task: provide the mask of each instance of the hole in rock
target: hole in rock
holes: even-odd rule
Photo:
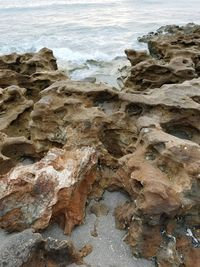
[[[187,190],[184,194],[186,198],[191,199],[195,202],[198,203],[199,199],[200,185],[200,181],[199,179],[195,179],[192,183],[192,184],[191,188]],[[187,216],[193,216],[191,215],[193,214],[189,215]]]
[[[63,94],[67,97],[69,97],[73,95],[72,93],[66,92]]]
[[[69,251],[69,254],[66,253],[66,249],[64,247],[62,250],[56,251],[56,250],[52,252],[47,252],[44,254],[44,258],[46,258],[48,262],[49,259],[49,262],[54,262],[58,263],[58,266],[63,266],[63,267],[68,265],[73,262],[70,258],[71,256]]]
[[[160,164],[159,166],[158,164],[158,168],[159,168],[161,172],[167,173],[167,166],[164,164]]]
[[[12,160],[2,160],[4,161],[0,161],[0,175],[3,175],[9,172],[15,165]]]
[[[193,101],[194,101],[199,104],[200,104],[200,96],[193,96],[195,97],[191,97]]]
[[[25,73],[30,75],[36,72],[37,65],[35,64],[37,63],[32,62],[28,64],[28,68],[25,70],[23,74],[25,74]]]
[[[163,234],[163,230],[167,229],[166,228],[167,223],[168,224],[170,218],[169,217],[165,212],[163,212],[160,217],[160,226],[161,234]]]
[[[156,159],[158,153],[155,149],[150,147],[146,152],[145,155],[145,159],[149,161],[152,161]]]
[[[33,83],[35,88],[40,88],[38,89],[43,90],[51,85],[52,83],[50,80],[46,79],[42,80],[38,80]]]
[[[58,116],[59,117],[63,117],[69,112],[63,107],[61,107],[59,108],[55,110],[54,109],[54,114]]]
[[[133,180],[133,185],[134,189],[138,190],[136,191],[141,191],[143,188],[143,186],[141,182],[137,180]]]
[[[110,94],[111,93],[106,92],[102,92],[100,93],[94,97],[95,96],[92,96],[93,100],[92,99],[94,107],[98,107],[103,111],[108,114],[112,114],[114,111],[118,111],[120,108],[120,102],[118,96]]]
[[[23,136],[27,138],[27,139],[30,138],[29,123],[30,119],[30,115],[31,109],[27,109],[21,114],[17,117],[17,119],[11,122],[6,129],[3,130],[3,132],[7,134],[10,137],[18,137]]]
[[[194,76],[195,74],[193,70],[190,70],[186,71],[186,74],[188,74],[188,76]]]
[[[120,140],[120,135],[114,130],[105,130],[101,136],[100,135],[100,139],[104,146],[110,154],[117,158],[119,158],[123,156],[123,153],[121,148],[119,144]]]
[[[186,125],[174,124],[170,124],[172,125],[167,125],[163,126],[164,131],[169,134],[179,138],[182,139],[191,140],[195,142],[198,142],[199,131],[197,129],[190,125],[184,124]]]
[[[188,62],[188,60],[184,59],[183,58],[183,62],[182,60],[183,64],[187,64]]]
[[[143,111],[143,109],[140,105],[133,103],[132,103],[128,105],[127,104],[126,111],[130,117],[131,116],[140,115]]]
[[[28,156],[24,156],[20,158],[20,163],[22,163],[22,165],[26,165],[24,166],[29,165],[30,165],[35,163],[39,161],[39,158]]]
[[[38,101],[38,97],[39,91],[38,90],[34,90],[30,88],[27,88],[26,95],[27,98],[32,100],[36,100],[37,99]]]
[[[98,106],[104,103],[105,102],[112,101],[110,100],[115,101],[119,100],[118,99],[118,96],[116,96],[108,92],[102,92],[100,93],[94,97],[94,105],[97,106]]]
[[[6,103],[8,105],[18,100],[19,99],[19,95],[18,92],[12,92],[12,93],[7,100],[4,101],[4,103]]]
[[[167,132],[172,135],[179,138],[184,139],[191,140],[192,138],[192,136],[187,132],[181,129],[175,129],[171,128],[170,130],[169,128]]]
[[[164,152],[162,151],[165,150],[166,146],[164,142],[161,142],[156,144],[155,143],[154,148],[160,153]]]
[[[24,157],[24,161],[26,158],[32,159],[37,158],[37,154],[35,152],[34,148],[32,144],[25,143],[23,142],[18,142],[20,143],[15,143],[5,144],[2,149],[1,151],[4,156],[8,157],[13,160],[16,161],[21,161]]]

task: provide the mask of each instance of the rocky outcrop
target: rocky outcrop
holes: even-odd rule
[[[49,86],[56,81],[61,80],[66,80],[67,76],[63,72],[58,70],[56,60],[54,56],[52,51],[46,48],[42,48],[38,53],[28,53],[21,55],[15,53],[7,55],[0,57],[0,87],[3,88],[7,87],[11,85],[16,85],[21,87],[25,87],[27,90],[26,95],[31,99],[38,98],[39,92]]]
[[[39,97],[39,92],[53,83],[58,80],[66,80],[67,76],[63,73],[57,70],[56,60],[51,50],[45,48],[36,53],[32,53],[20,55],[15,53],[13,54],[0,57],[0,125],[0,174],[3,174],[8,171],[18,163],[22,161],[26,157],[34,161],[41,157],[41,155],[36,154],[34,146],[31,140],[29,123],[30,119],[30,113],[33,107],[34,103]]]
[[[161,27],[156,33],[152,33],[146,36],[140,37],[138,41],[147,43],[149,51],[149,55],[147,52],[139,52],[132,50],[126,50],[126,54],[132,65],[131,72],[126,81],[126,90],[131,92],[134,91],[142,91],[148,88],[154,88],[162,86],[163,84],[180,83],[186,80],[190,80],[199,76],[200,38],[200,27],[197,25],[189,24],[184,27],[171,26]]]
[[[119,185],[131,195],[132,201],[116,209],[116,219],[119,229],[128,229],[127,235],[125,239],[133,248],[133,253],[137,256],[142,256],[150,259],[155,257],[159,266],[195,266],[200,260],[199,243],[199,234],[200,216],[199,209],[200,203],[197,196],[200,189],[199,177],[200,153],[199,127],[197,122],[199,115],[199,79],[192,79],[199,76],[198,64],[200,48],[199,43],[200,34],[199,26],[190,24],[184,27],[171,26],[163,27],[156,32],[140,38],[140,42],[147,42],[150,53],[127,50],[126,54],[132,65],[132,69],[126,82],[125,92],[131,94],[124,94],[125,98],[132,100],[138,99],[137,103],[142,109],[136,123],[138,131],[138,139],[134,153],[124,156],[118,161],[120,166],[117,172]]]
[[[83,223],[86,203],[89,199],[102,197],[105,190],[121,190],[129,195],[130,201],[117,208],[115,214],[118,227],[127,231],[126,241],[132,246],[134,255],[156,260],[160,266],[190,267],[199,265],[199,232],[200,204],[199,200],[200,182],[200,129],[199,125],[200,107],[200,81],[198,69],[199,26],[187,28],[169,27],[157,34],[142,38],[149,43],[150,53],[131,51],[126,52],[132,65],[131,73],[122,91],[117,91],[102,84],[98,85],[87,82],[79,82],[68,80],[66,76],[58,71],[52,52],[46,49],[41,50],[38,54],[14,55],[0,58],[2,73],[15,78],[0,79],[1,91],[0,164],[0,227],[10,231],[20,231],[30,227],[38,231],[44,229],[52,222],[57,222],[67,235],[72,231],[74,226]],[[93,213],[98,212],[97,207],[93,207]],[[37,262],[38,266],[46,266]]]
[[[99,152],[98,173],[97,179],[93,187],[93,195],[98,196],[107,188],[114,190],[122,190],[127,192],[134,202],[130,202],[131,212],[128,208],[128,218],[124,218],[126,209],[124,205],[116,214],[117,219],[121,222],[123,229],[129,229],[126,240],[133,248],[134,254],[142,256],[150,259],[156,256],[158,262],[166,261],[169,267],[176,259],[178,267],[193,251],[195,256],[194,261],[198,259],[198,248],[192,247],[192,237],[187,238],[187,229],[192,229],[194,236],[198,235],[196,228],[199,223],[199,201],[197,197],[199,186],[200,146],[198,117],[200,106],[198,102],[200,91],[200,79],[195,79],[182,84],[168,85],[150,90],[144,93],[137,94],[119,93],[103,86],[97,86],[86,83],[78,83],[73,81],[56,83],[41,93],[41,98],[35,105],[31,117],[32,138],[38,151],[41,152],[44,148],[49,149],[56,142],[59,147],[63,145],[67,149],[78,148],[91,144]],[[186,251],[186,247],[179,249],[179,243],[183,238],[188,245],[191,241],[190,252]],[[171,243],[167,241],[168,235],[174,236],[177,240]],[[173,257],[167,255],[168,248],[173,245]],[[168,232],[169,224],[175,224],[173,232]],[[177,233],[181,228],[182,234]]]
[[[23,75],[30,75],[34,73],[42,71],[46,71],[57,70],[57,66],[55,57],[53,55],[52,51],[46,48],[42,48],[38,53],[28,53],[21,55],[19,55],[15,53],[8,55],[2,56],[0,59],[0,68],[3,69],[8,69],[14,71]]]

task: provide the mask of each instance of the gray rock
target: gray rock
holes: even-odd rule
[[[30,228],[20,233],[10,234],[6,234],[2,229],[0,232],[0,241],[1,239],[0,248],[0,267],[26,267],[49,266],[50,262],[54,266],[64,267],[75,262],[82,263],[82,255],[76,251],[71,241],[63,240],[59,240],[48,237],[45,241],[42,236],[42,235],[38,233],[34,233]]]
[[[0,267],[6,266],[7,267],[19,267],[26,262],[29,258],[33,251],[37,246],[43,239],[41,235],[37,233],[33,233],[33,231],[29,229],[19,233],[15,234],[11,234],[9,235],[2,231],[0,231]]]

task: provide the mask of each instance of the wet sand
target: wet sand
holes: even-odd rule
[[[93,251],[85,259],[85,266],[98,267],[151,267],[155,266],[154,263],[143,259],[137,259],[133,257],[130,249],[128,245],[123,242],[123,239],[125,235],[124,231],[117,230],[115,227],[115,220],[113,214],[115,207],[123,203],[128,200],[127,196],[119,192],[105,192],[103,199],[98,203],[103,204],[108,208],[108,214],[103,216],[103,214],[97,217],[94,213],[91,213],[91,207],[95,202],[93,200],[87,208],[87,214],[84,225],[79,226],[73,231],[71,237],[67,239],[71,239],[76,247],[81,249],[85,244],[89,244],[93,246]],[[50,236],[57,239],[66,239],[66,237],[61,229],[56,225],[51,226],[43,233],[44,237]],[[76,264],[71,264],[70,267],[76,267]]]

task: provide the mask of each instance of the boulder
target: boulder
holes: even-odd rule
[[[95,150],[89,147],[86,147],[81,149],[72,151],[67,151],[55,148],[49,151],[46,156],[36,163],[25,165],[17,166],[5,175],[0,176],[0,227],[9,231],[19,231],[31,227],[36,230],[40,230],[46,228],[51,220],[57,221],[64,229],[64,233],[70,233],[74,226],[82,223],[84,218],[84,210],[88,194],[90,193],[92,185],[95,180],[95,165],[97,160]]]

